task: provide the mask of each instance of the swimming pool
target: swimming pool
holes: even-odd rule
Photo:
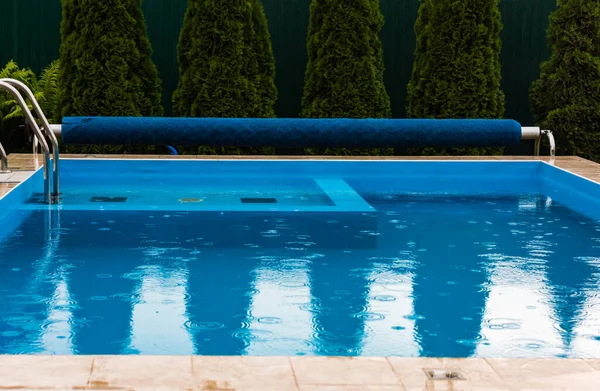
[[[263,161],[62,160],[62,205],[52,206],[41,204],[42,172],[38,172],[0,201],[0,354],[147,354],[495,357],[600,357],[600,185],[542,162]]]

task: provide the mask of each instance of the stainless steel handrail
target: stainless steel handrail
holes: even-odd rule
[[[6,79],[0,79],[0,82],[4,82],[10,84],[25,93],[27,97],[31,102],[34,110],[38,118],[42,123],[44,132],[51,142],[53,158],[53,187],[52,198],[56,200],[60,197],[59,178],[59,147],[57,139],[51,129],[49,122],[30,88],[24,83],[14,79],[4,78]],[[37,149],[36,141],[34,138],[34,149]]]
[[[9,173],[11,172],[8,167],[8,157],[1,143],[0,144],[0,173]]]
[[[49,170],[51,165],[50,152],[48,145],[44,136],[28,107],[26,102],[16,88],[10,84],[4,81],[0,81],[0,88],[5,90],[14,96],[25,115],[26,120],[32,128],[41,145],[44,152],[44,156],[45,160],[44,165],[44,203],[52,203],[52,200],[50,196],[50,181]]]

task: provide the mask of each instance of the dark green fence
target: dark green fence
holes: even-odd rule
[[[529,84],[539,75],[539,64],[550,55],[545,34],[549,13],[556,8],[556,0],[500,0],[504,24],[502,61],[503,67],[503,85],[507,102],[507,117],[515,119],[528,126],[532,123],[528,99]],[[58,56],[60,41],[59,28],[61,16],[60,0],[0,0],[0,64],[4,64],[11,59],[38,72]],[[269,22],[277,65],[277,82],[280,96],[276,113],[281,117],[296,117],[299,112],[306,58],[305,51],[305,38],[308,24],[310,0],[263,0]],[[414,45],[413,25],[417,14],[418,0],[380,0],[386,23],[382,33],[386,68],[386,86],[392,100],[394,116],[400,117],[404,116],[405,92],[411,71]],[[170,97],[177,84],[178,72],[176,53],[179,32],[186,6],[186,0],[144,0],[144,8],[154,52],[154,59],[159,69],[164,86],[164,99],[168,114],[170,110]]]

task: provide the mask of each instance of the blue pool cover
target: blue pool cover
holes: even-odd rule
[[[331,119],[217,118],[153,118],[131,117],[65,117],[62,126],[62,139],[67,144],[178,145],[212,145],[249,147],[268,146],[286,148],[320,147],[371,148],[382,148],[430,146],[507,146],[520,144],[521,136],[521,125],[514,120],[458,119]]]

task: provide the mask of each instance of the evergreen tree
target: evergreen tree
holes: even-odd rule
[[[558,153],[575,154],[587,158],[600,161],[600,0],[558,0],[559,8],[551,15],[548,36],[552,50],[552,58],[542,64],[540,78],[531,85],[530,98],[535,119],[539,125],[554,132],[557,140]]]
[[[310,21],[307,42],[308,61],[302,103],[302,116],[312,118],[378,118],[391,116],[390,101],[383,82],[383,74],[384,70],[382,45],[378,35],[384,23],[379,7],[379,0],[355,0],[351,2],[336,0],[312,0]]]
[[[257,0],[232,0],[225,2],[217,0],[189,0],[178,48],[179,55],[180,75],[179,85],[173,96],[174,113],[179,116],[202,117],[274,117],[274,105],[277,95],[274,85],[274,61],[266,21],[262,7]]]
[[[415,57],[412,74],[407,93],[407,117],[412,118],[500,118],[504,116],[505,105],[504,94],[501,89],[501,69],[500,58],[501,44],[500,33],[502,28],[501,17],[498,6],[498,0],[421,0],[417,21],[415,26],[416,40]],[[448,153],[459,154],[470,153],[477,154],[498,153],[502,149],[493,148],[489,149],[454,149],[437,151],[437,153]],[[425,149],[419,153],[432,153],[432,149]]]
[[[61,57],[62,66],[59,75],[60,97],[63,116],[83,115],[104,116],[141,116],[140,99],[142,87],[141,80],[137,73],[140,62],[140,53],[133,38],[134,20],[121,0],[67,0],[63,11]]]
[[[497,0],[422,0],[415,29],[417,37],[417,43],[412,77],[408,87],[408,117],[417,118],[502,118],[504,114],[504,95],[500,87],[501,75],[500,54],[501,46],[500,33],[502,26]]]
[[[155,66],[151,62],[151,50],[141,9],[140,0],[63,0],[63,17],[61,25],[61,60],[58,80],[60,116],[125,116],[162,115],[160,83]],[[90,152],[106,152],[143,151],[149,149],[138,147],[68,147],[67,151]]]
[[[278,92],[275,83],[275,59],[273,54],[270,35],[269,33],[267,20],[260,0],[252,0],[253,12],[253,27],[254,31],[252,45],[257,61],[257,73],[258,91],[261,97],[261,106],[258,112],[259,117],[275,117],[274,107],[278,97]]]
[[[135,28],[133,37],[140,55],[140,62],[138,66],[138,74],[141,80],[142,86],[139,107],[143,116],[162,116],[164,112],[162,104],[162,83],[158,76],[158,72],[156,67],[152,60],[152,48],[148,36],[145,19],[141,8],[142,0],[123,0],[127,3],[129,13],[135,21]]]

